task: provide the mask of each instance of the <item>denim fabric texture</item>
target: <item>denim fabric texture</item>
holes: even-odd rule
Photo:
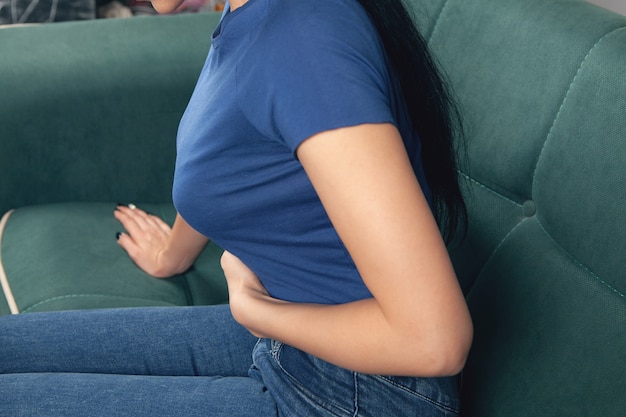
[[[308,417],[378,417],[389,416],[408,417],[453,416],[458,414],[459,404],[456,378],[423,378],[368,375],[350,371],[336,366],[278,341],[261,339],[254,350],[254,363],[249,374],[261,379],[271,392],[281,393],[275,398],[282,417]]]
[[[234,321],[227,306],[142,308],[36,313],[0,317],[0,416],[104,416],[121,415],[144,416],[311,416],[447,416],[456,414],[458,404],[455,378],[427,379],[363,375],[340,368],[277,341],[256,338]]]

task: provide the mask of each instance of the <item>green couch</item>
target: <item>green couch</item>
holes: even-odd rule
[[[463,379],[464,412],[468,416],[626,416],[626,60],[626,18],[577,0],[410,0],[418,22],[459,96],[468,134],[467,159],[461,166],[470,212],[468,239],[451,252],[475,322],[475,340]],[[200,14],[54,24],[0,30],[0,212],[6,212],[1,225],[1,260],[4,267],[0,313],[159,305],[195,305],[227,302],[227,293],[219,265],[220,248],[211,245],[188,273],[169,280],[155,280],[138,271],[114,241],[119,226],[111,215],[117,203],[135,203],[170,220],[174,214],[170,196],[177,124],[204,60],[218,15]]]

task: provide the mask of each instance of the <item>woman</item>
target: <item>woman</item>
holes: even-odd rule
[[[463,220],[464,207],[460,195],[452,149],[455,114],[424,45],[398,0],[231,0],[213,37],[211,51],[179,128],[173,197],[178,214],[172,226],[134,206],[119,206],[114,213],[127,232],[117,234],[119,244],[142,270],[162,279],[188,270],[210,238],[226,250],[221,261],[228,283],[231,307],[120,310],[32,315],[0,323],[3,352],[0,357],[0,387],[12,386],[2,410],[18,411],[20,402],[61,414],[355,416],[450,415],[459,411],[455,376],[462,370],[472,339],[472,324],[440,231],[452,237]],[[154,7],[163,14],[177,9],[181,0],[153,0]],[[33,386],[46,391],[32,400]]]

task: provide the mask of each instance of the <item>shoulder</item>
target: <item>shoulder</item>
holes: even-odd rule
[[[268,13],[251,34],[252,45],[272,56],[282,54],[299,53],[331,53],[336,50],[343,51],[352,49],[361,53],[380,53],[378,34],[367,13],[356,0],[266,0],[269,2]]]
[[[380,88],[387,82],[387,58],[378,33],[368,14],[356,0],[250,0],[267,2],[267,13],[249,33],[248,49],[239,62],[237,71],[238,81],[243,82],[251,80],[256,83],[260,79],[272,82],[282,82],[285,78],[309,82],[313,78],[323,76],[344,78],[355,77],[364,80],[373,80]]]
[[[358,123],[390,121],[389,99],[392,87],[385,53],[377,31],[366,12],[356,0],[250,0],[267,2],[267,13],[250,32],[248,48],[239,61],[236,71],[238,103],[248,119],[266,136],[283,138],[293,150],[305,138],[321,131]]]

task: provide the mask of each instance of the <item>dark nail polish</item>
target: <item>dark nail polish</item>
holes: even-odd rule
[[[119,239],[121,235],[121,232],[117,232],[116,235],[116,240],[120,240]]]

